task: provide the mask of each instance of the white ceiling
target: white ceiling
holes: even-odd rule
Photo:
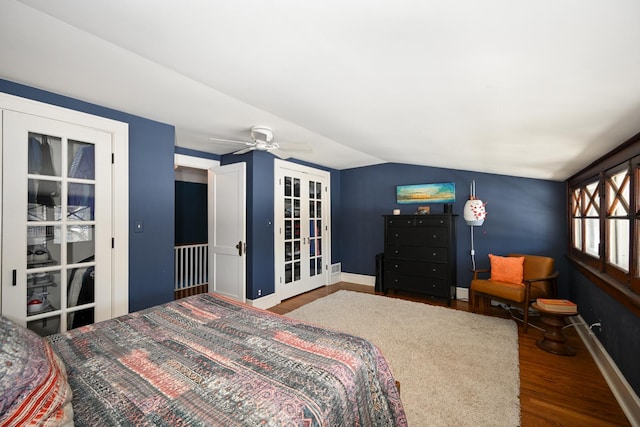
[[[314,151],[294,157],[338,169],[388,162],[397,162],[555,180],[563,180],[640,131],[640,1],[636,0],[469,0],[445,1],[423,0],[213,0],[147,1],[103,0],[0,0],[0,77],[174,125],[178,146],[221,154],[239,148],[230,144],[214,144],[208,137],[248,139],[251,125],[272,126],[276,141],[309,143]]]

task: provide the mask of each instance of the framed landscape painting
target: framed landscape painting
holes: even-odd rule
[[[420,184],[414,185],[401,185],[396,187],[396,198],[398,204],[427,203],[455,203],[455,185],[454,181],[449,183]]]

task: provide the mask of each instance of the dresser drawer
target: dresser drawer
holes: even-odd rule
[[[405,246],[387,246],[385,249],[385,258],[411,259],[429,262],[448,263],[448,248],[444,247],[427,247]]]
[[[423,216],[400,216],[388,217],[387,221],[387,225],[391,227],[447,227],[452,219],[448,218],[425,215]]]
[[[446,218],[436,218],[425,216],[424,218],[420,217],[416,218],[414,222],[415,227],[446,227],[449,225],[450,219]]]
[[[412,246],[448,246],[449,238],[449,233],[447,228],[426,227],[422,228],[392,227],[387,228],[386,241],[386,245],[397,246],[403,245]]]
[[[414,219],[412,218],[394,217],[396,218],[388,218],[387,221],[387,225],[390,227],[414,227]]]
[[[439,278],[446,279],[448,272],[448,265],[441,263],[420,262],[416,261],[401,259],[390,259],[385,257],[384,268],[385,273],[407,276],[417,276],[433,278]]]
[[[398,289],[423,293],[433,296],[446,298],[450,297],[451,288],[444,279],[418,277],[392,274],[385,271],[384,278],[385,290],[392,289]]]

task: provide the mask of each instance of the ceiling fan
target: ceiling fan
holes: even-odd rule
[[[219,142],[235,144],[241,144],[246,147],[232,153],[237,155],[246,153],[255,150],[272,152],[279,157],[284,158],[290,157],[284,152],[311,152],[311,148],[305,144],[282,144],[275,142],[273,132],[271,128],[264,126],[253,126],[250,130],[250,136],[253,141],[245,141],[226,139],[211,137],[210,140]]]

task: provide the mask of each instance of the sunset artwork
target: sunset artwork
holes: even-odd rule
[[[414,185],[402,185],[396,187],[397,203],[400,204],[423,203],[455,203],[455,185],[454,181],[449,183],[420,184]]]

